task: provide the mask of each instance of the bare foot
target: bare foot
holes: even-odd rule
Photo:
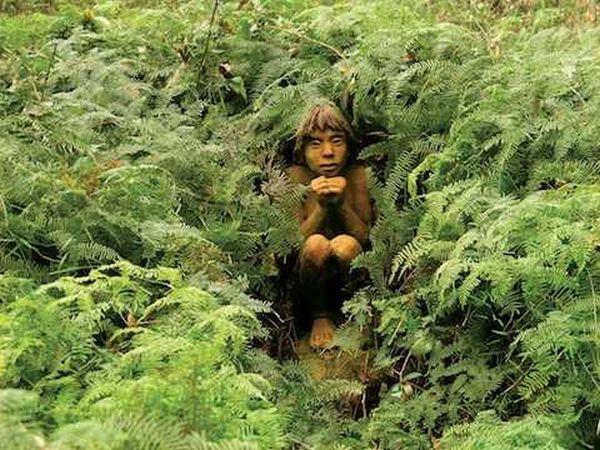
[[[335,329],[335,325],[331,319],[325,318],[316,318],[313,323],[310,338],[310,343],[311,347],[316,348],[324,348],[333,338]]]

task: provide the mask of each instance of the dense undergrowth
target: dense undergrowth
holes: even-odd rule
[[[597,447],[600,412],[600,327],[598,319],[600,280],[600,85],[599,36],[594,2],[512,1],[369,2],[257,1],[194,2],[0,2],[0,330],[0,440],[4,448],[91,449],[573,449]],[[371,280],[344,305],[349,319],[336,342],[349,353],[370,348],[359,380],[314,381],[294,359],[278,360],[270,342],[285,340],[282,289],[281,267],[301,241],[292,215],[303,193],[283,176],[296,123],[307,107],[331,98],[348,114],[362,140],[359,157],[368,163],[378,218],[371,232],[371,249],[356,260],[355,267],[367,269]]]

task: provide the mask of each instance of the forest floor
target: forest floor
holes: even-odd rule
[[[343,379],[363,381],[363,373],[368,363],[369,355],[369,350],[364,350],[354,353],[350,353],[341,349],[334,347],[321,350],[311,348],[308,336],[301,339],[295,343],[295,354],[301,364],[305,367],[307,371],[314,380],[318,381],[326,379]]]

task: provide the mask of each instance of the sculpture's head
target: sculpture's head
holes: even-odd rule
[[[353,134],[350,125],[340,110],[331,104],[323,104],[312,108],[302,121],[296,133],[296,142],[294,152],[294,162],[306,166],[316,174],[331,177],[338,175],[348,161],[350,144]]]

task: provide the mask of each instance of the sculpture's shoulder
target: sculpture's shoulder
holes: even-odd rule
[[[373,206],[369,191],[368,172],[363,164],[353,164],[348,166],[345,174],[348,186],[348,195],[355,211],[364,222],[370,226],[373,219]]]
[[[291,165],[286,171],[288,176],[292,182],[305,185],[309,184],[313,177],[313,173],[306,167],[302,165]]]
[[[366,168],[363,164],[356,163],[348,166],[345,171],[345,176],[349,184],[356,188],[363,189],[368,189],[368,176]]]

